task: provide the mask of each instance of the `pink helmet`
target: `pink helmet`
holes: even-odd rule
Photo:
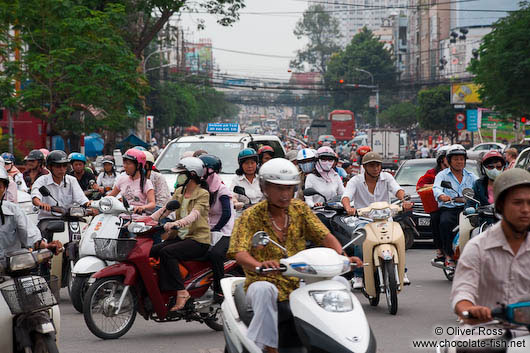
[[[317,151],[317,158],[326,157],[330,157],[336,159],[338,159],[336,154],[332,148],[328,146],[322,146],[324,147],[320,147]]]
[[[49,150],[45,148],[42,148],[38,150],[41,151],[44,155],[44,157],[47,157],[50,152]]]
[[[136,162],[139,166],[141,169],[145,168],[146,160],[146,156],[144,152],[140,150],[132,148],[132,149],[127,150],[125,154],[123,155],[123,159],[132,160],[130,161]]]

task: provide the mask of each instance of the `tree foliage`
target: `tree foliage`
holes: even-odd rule
[[[391,127],[408,130],[414,127],[417,122],[417,109],[415,105],[409,102],[401,102],[390,106],[386,109],[380,114],[380,120],[382,125],[387,125]]]
[[[451,136],[456,136],[455,112],[453,107],[450,102],[450,88],[444,85],[422,90],[418,94],[418,121],[422,129],[441,131]]]
[[[479,92],[485,106],[492,107],[497,111],[511,114],[515,116],[530,113],[530,51],[528,30],[530,26],[530,6],[529,2],[523,2],[521,10],[512,12],[506,17],[493,24],[492,32],[483,37],[483,41],[479,49],[479,59],[473,59],[468,69],[475,75],[474,82],[480,85]]]
[[[354,36],[352,40],[345,49],[333,56],[329,62],[327,71],[324,77],[325,83],[327,88],[332,90],[332,107],[335,109],[348,109],[357,113],[367,109],[369,100],[369,96],[374,94],[371,89],[354,88],[347,86],[353,84],[372,85],[372,81],[369,75],[355,69],[362,69],[371,73],[374,78],[374,84],[378,85],[383,92],[386,87],[390,87],[395,83],[396,77],[394,63],[391,54],[373,33],[364,27],[361,32]],[[345,83],[340,83],[341,79]]]
[[[291,67],[299,69],[303,69],[306,63],[311,69],[311,71],[316,71],[322,73],[326,72],[327,65],[333,53],[339,51],[340,47],[337,41],[340,37],[339,24],[337,20],[327,12],[326,13],[321,5],[312,5],[304,12],[303,16],[298,22],[293,32],[298,39],[307,38],[308,43],[304,49],[297,51],[297,55],[295,59],[291,61]]]

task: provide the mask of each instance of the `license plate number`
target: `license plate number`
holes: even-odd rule
[[[418,221],[418,225],[421,226],[430,226],[430,218],[419,218]]]

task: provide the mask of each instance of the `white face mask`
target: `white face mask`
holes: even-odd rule
[[[332,161],[328,161],[320,160],[319,162],[322,169],[322,170],[326,171],[326,172],[331,170],[334,162]]]
[[[314,168],[314,163],[312,160],[311,162],[301,163],[299,164],[301,171],[307,174],[312,172]]]
[[[490,180],[491,179],[493,182],[502,172],[502,170],[499,170],[495,168],[493,169],[486,169],[486,174]]]

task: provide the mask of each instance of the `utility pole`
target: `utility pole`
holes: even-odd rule
[[[374,92],[376,93],[376,128],[379,128],[379,90],[378,85],[375,85],[374,82],[374,78],[373,74],[366,70],[358,68],[353,68],[357,71],[359,71],[367,74],[370,76],[372,84],[372,88],[375,88]]]

